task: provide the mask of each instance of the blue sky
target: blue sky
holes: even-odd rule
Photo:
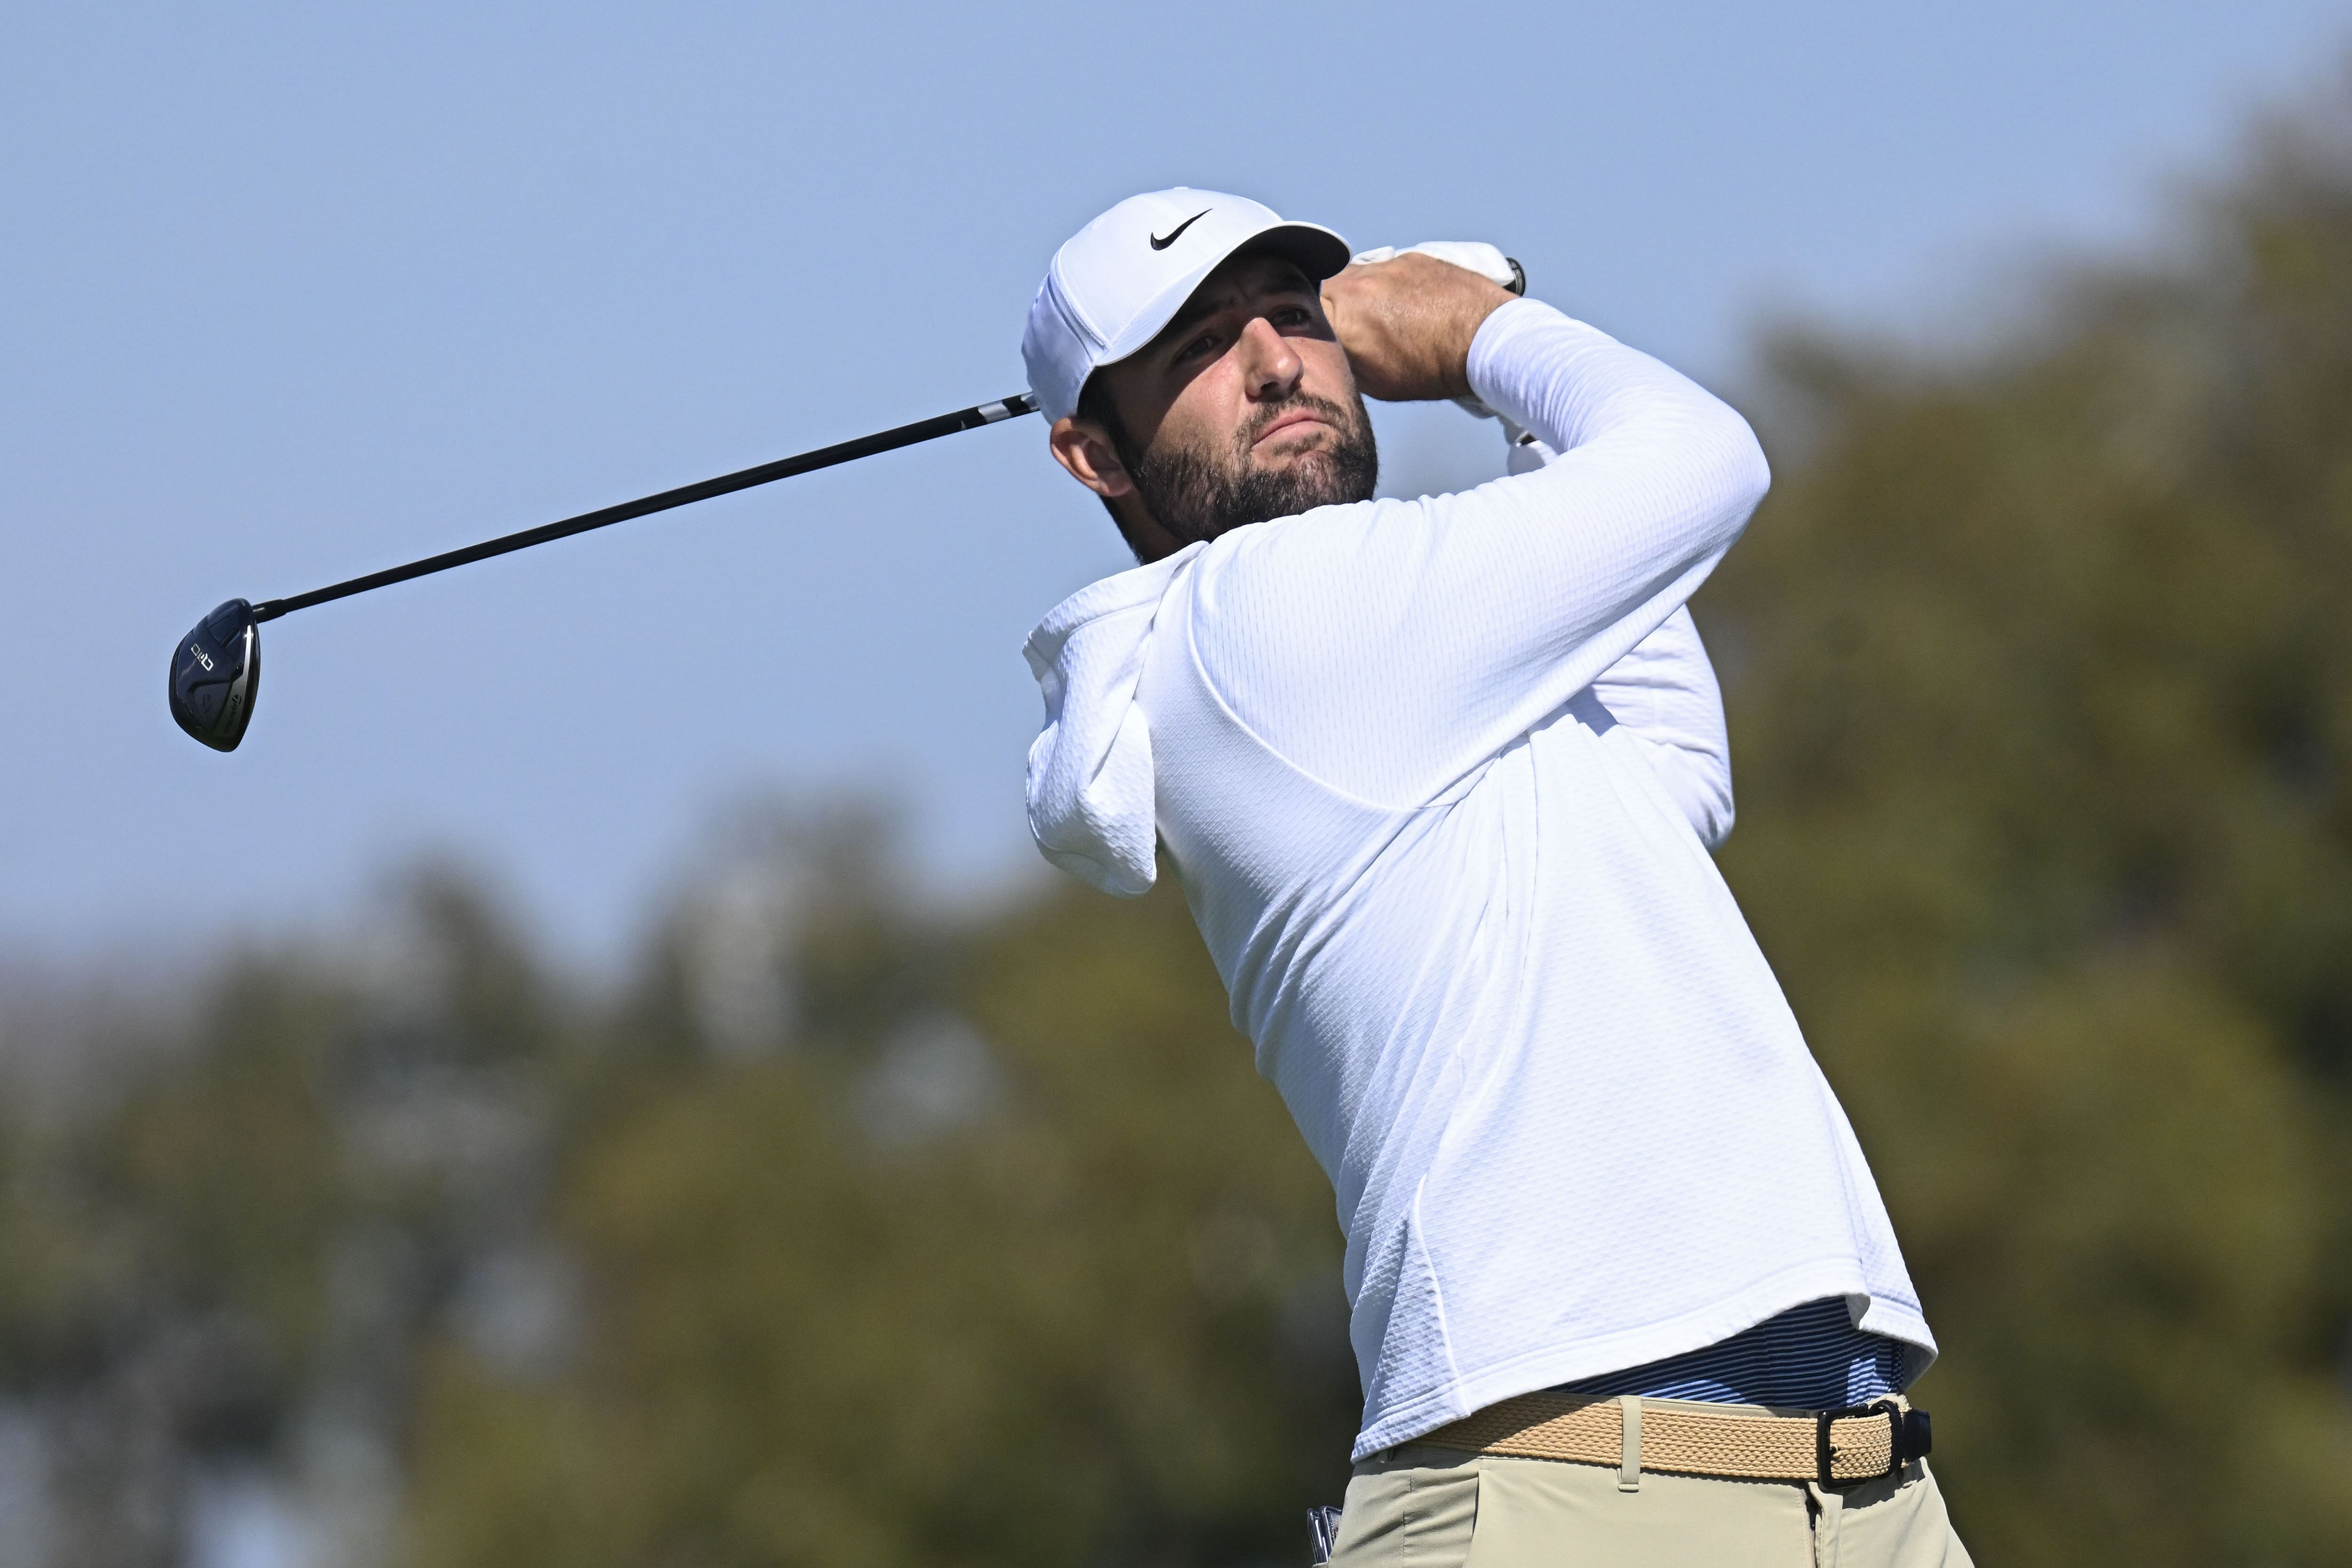
[[[1101,511],[1049,465],[1035,422],[987,430],[291,617],[267,628],[266,690],[246,747],[224,758],[177,734],[161,689],[173,638],[224,597],[268,597],[1017,389],[1020,317],[1055,244],[1131,190],[1180,183],[1238,190],[1370,244],[1490,237],[1527,263],[1536,292],[1728,390],[1758,321],[1785,311],[1966,337],[1986,280],[2037,253],[2130,244],[2158,229],[2172,181],[2219,161],[2251,109],[2322,79],[2352,37],[2347,7],[2295,1],[1927,6],[1832,3],[1451,7],[1349,5],[997,6],[14,5],[0,22],[0,563],[15,612],[13,724],[0,750],[0,938],[20,955],[209,946],[224,928],[283,932],[336,918],[409,854],[441,847],[481,863],[574,959],[619,952],[724,805],[774,788],[882,794],[905,806],[916,858],[945,888],[1027,872],[1020,768],[1040,707],[1016,649],[1029,625],[1066,593],[1126,563]],[[1486,432],[1447,408],[1381,415],[1391,488],[1443,488],[1496,466]]]

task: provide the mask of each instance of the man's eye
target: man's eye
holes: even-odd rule
[[[1179,362],[1191,362],[1214,351],[1217,340],[1213,333],[1205,333],[1187,343],[1178,355]]]

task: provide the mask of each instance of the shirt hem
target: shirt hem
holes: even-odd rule
[[[1936,1355],[1935,1341],[1916,1302],[1867,1288],[1853,1259],[1820,1260],[1780,1271],[1732,1296],[1662,1322],[1542,1347],[1484,1368],[1370,1416],[1350,1452],[1352,1460],[1405,1443],[1506,1398],[1652,1363],[1715,1344],[1796,1305],[1829,1297],[1865,1298],[1869,1304],[1855,1326],[1911,1345],[1911,1373],[1923,1371]]]

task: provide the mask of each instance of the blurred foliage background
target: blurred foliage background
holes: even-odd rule
[[[6,976],[0,1008],[10,1080],[0,1147],[0,1565],[581,1565],[1209,1564],[1304,1562],[1303,1508],[1338,1497],[1357,1409],[1328,1189],[1250,1062],[1178,898],[1120,904],[1070,888],[942,912],[901,874],[883,819],[840,808],[751,816],[653,934],[633,973],[596,987],[557,975],[462,868],[425,867],[366,935],[245,952],[193,978]],[[1751,406],[1775,454],[1778,488],[1698,608],[1729,690],[1742,819],[1722,861],[1872,1156],[1947,1354],[1921,1384],[1958,1521],[1984,1563],[2352,1563],[2352,108],[2337,102],[2272,124],[2172,256],[2051,279],[2031,318],[1962,353],[1783,334]]]

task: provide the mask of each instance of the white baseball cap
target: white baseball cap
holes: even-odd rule
[[[1073,414],[1088,374],[1143,349],[1167,325],[1212,271],[1244,247],[1268,249],[1291,258],[1317,282],[1340,271],[1349,261],[1349,246],[1337,233],[1318,226],[1286,222],[1268,207],[1245,198],[1212,191],[1178,187],[1129,197],[1089,223],[1057,250],[1030,310],[1022,346],[1032,389],[1048,422]]]

